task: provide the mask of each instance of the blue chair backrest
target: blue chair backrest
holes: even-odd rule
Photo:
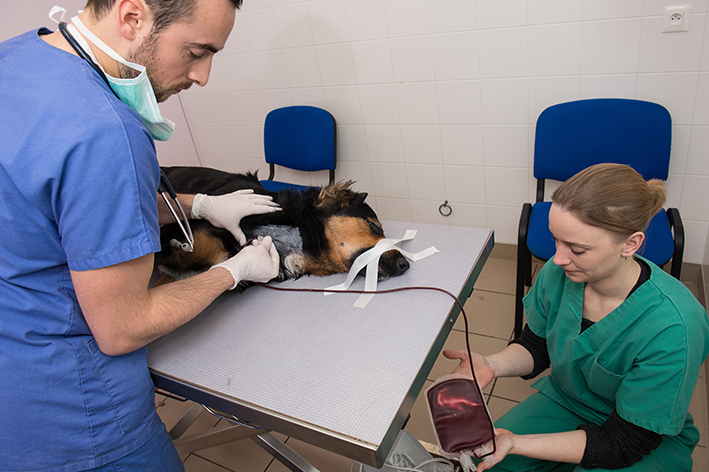
[[[266,162],[306,172],[335,169],[335,120],[329,112],[320,108],[309,106],[291,106],[272,110],[266,117],[264,128],[264,149]]]
[[[666,180],[668,176],[671,145],[671,117],[667,109],[659,104],[637,100],[619,99],[589,99],[558,104],[545,109],[537,119],[534,156],[534,175],[536,179],[549,179],[564,181],[587,167],[600,163],[610,162],[630,165],[647,180],[654,178]]]

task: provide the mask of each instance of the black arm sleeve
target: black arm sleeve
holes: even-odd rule
[[[530,352],[534,360],[534,368],[532,373],[521,377],[526,380],[534,378],[550,366],[550,360],[547,347],[546,339],[536,335],[529,328],[527,324],[525,324],[521,336],[511,341],[509,344],[519,344]]]
[[[653,450],[660,446],[664,436],[638,426],[623,419],[614,411],[608,419],[601,425],[594,425],[582,424],[576,428],[586,431],[587,442],[583,457],[581,461],[581,466],[586,469],[619,469],[626,468],[639,461]]]

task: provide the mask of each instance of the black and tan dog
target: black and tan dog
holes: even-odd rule
[[[281,206],[282,211],[245,217],[239,224],[248,239],[268,235],[272,237],[280,256],[279,281],[307,275],[329,275],[348,271],[357,257],[374,246],[384,235],[381,224],[373,210],[365,202],[366,194],[351,190],[352,182],[338,182],[325,187],[310,188],[303,191],[285,190],[272,193],[263,187],[254,173],[235,174],[204,167],[164,167],[163,170],[177,193],[220,195],[243,189],[253,189],[256,193],[270,195]],[[227,260],[240,250],[240,246],[229,231],[215,227],[203,220],[190,220],[195,240],[195,249],[190,254],[170,245],[170,239],[184,240],[177,223],[165,225],[161,228],[162,249],[156,256],[156,267],[175,281],[207,270],[213,265]],[[378,275],[379,281],[402,274],[409,268],[409,263],[397,250],[384,252],[380,258]],[[242,289],[250,284],[241,284]]]

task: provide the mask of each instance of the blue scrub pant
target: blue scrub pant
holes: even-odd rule
[[[579,424],[589,424],[588,420],[571,412],[541,393],[535,393],[513,408],[495,423],[495,427],[509,430],[516,434],[536,434],[574,431]],[[662,445],[640,461],[625,469],[618,469],[626,472],[691,472],[692,468],[691,456],[693,449],[672,437],[665,437]],[[491,470],[497,472],[577,472],[588,471],[579,465],[544,461],[515,455],[509,455]],[[600,472],[602,469],[593,469]]]
[[[184,472],[184,467],[172,440],[163,425],[151,438],[148,442],[132,453],[118,460],[104,466],[92,470],[89,472]]]

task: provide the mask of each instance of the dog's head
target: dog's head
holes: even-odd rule
[[[321,247],[318,257],[305,256],[305,272],[315,275],[325,275],[349,271],[357,257],[373,247],[385,237],[381,224],[372,208],[364,202],[368,194],[351,190],[353,183],[348,181],[330,185],[318,190],[315,207],[323,226],[325,243]],[[400,275],[410,267],[405,257],[395,250],[390,250],[381,255],[379,262],[378,279],[385,280],[392,276]]]

